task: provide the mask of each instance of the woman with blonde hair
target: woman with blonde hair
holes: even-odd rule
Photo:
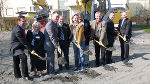
[[[76,14],[72,16],[72,23],[68,26],[70,26],[71,34],[70,39],[74,40],[73,41],[74,56],[75,60],[75,66],[74,71],[75,71],[79,70],[80,62],[78,61],[81,61],[81,71],[85,71],[85,55],[84,55],[82,50],[78,48],[81,47],[84,51],[85,49],[85,40],[84,31],[84,27],[82,23],[79,24],[78,19],[78,14]]]
[[[27,37],[26,35],[27,40],[35,51],[36,53],[42,57],[45,57],[44,42],[44,34],[40,31],[41,25],[39,22],[35,21],[34,22],[32,25],[32,30],[28,30],[27,33]],[[43,75],[43,70],[46,70],[46,61],[39,59],[37,56],[33,55],[29,52],[30,54],[30,60],[31,68],[31,72],[34,71],[34,75],[37,76],[37,74],[38,76],[37,71],[40,71],[40,75]]]

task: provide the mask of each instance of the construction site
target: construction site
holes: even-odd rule
[[[145,29],[149,30],[149,28],[143,28],[137,27],[137,25],[147,25],[149,27],[150,0],[1,0],[0,3],[0,84],[94,84],[150,84],[150,74],[149,76],[150,68],[150,38],[149,40],[150,34]],[[131,40],[135,44],[130,44],[129,57],[129,62],[127,66],[122,62],[120,57],[121,51],[120,44],[117,36],[114,43],[115,50],[112,55],[113,63],[103,66],[95,67],[95,54],[89,56],[89,62],[90,64],[88,68],[86,73],[81,72],[79,71],[75,71],[72,69],[74,65],[74,59],[73,46],[71,42],[69,49],[70,70],[63,70],[59,71],[56,75],[52,76],[46,75],[46,71],[44,71],[45,75],[40,77],[36,77],[33,81],[26,81],[22,79],[15,79],[13,71],[13,59],[9,52],[10,48],[10,43],[11,31],[17,23],[17,18],[19,15],[23,15],[27,18],[27,23],[26,30],[31,29],[32,22],[38,19],[48,22],[51,18],[52,11],[59,11],[60,15],[64,16],[65,23],[72,23],[71,20],[72,15],[81,12],[85,15],[85,18],[91,21],[95,19],[94,16],[95,12],[101,11],[103,15],[103,20],[108,18],[107,12],[114,11],[116,15],[114,21],[115,27],[118,27],[119,19],[121,19],[121,11],[127,11],[128,18],[132,19],[132,25],[136,25],[132,29],[132,36]],[[30,71],[30,59],[27,49],[26,53],[28,57],[29,76],[33,75]],[[94,49],[93,41],[90,41],[89,48],[94,54]],[[58,62],[56,61],[55,65],[56,72],[58,69]],[[55,60],[59,59],[55,55]],[[57,54],[57,51],[54,52]]]

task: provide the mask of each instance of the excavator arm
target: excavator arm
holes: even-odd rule
[[[40,19],[48,18],[49,17],[49,13],[50,11],[48,6],[45,0],[37,0],[37,2],[32,0],[32,4],[35,6],[37,15],[34,17],[38,20],[42,20]],[[42,8],[43,9],[40,8],[41,6]]]
[[[47,4],[45,0],[37,0],[37,2],[36,2],[32,0],[32,4],[34,5],[37,10],[40,10],[39,6],[40,6],[44,9],[48,10],[49,9]]]
[[[81,0],[80,2],[82,7],[83,12],[85,9],[84,10],[85,7],[85,3],[86,5],[86,9],[89,13],[90,15],[91,12],[92,0]],[[79,11],[81,12],[81,8],[79,4],[79,1],[77,0],[76,0],[77,6]]]

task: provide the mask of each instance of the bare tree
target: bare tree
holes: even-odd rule
[[[149,25],[150,17],[150,10],[149,10],[142,6],[141,7],[137,6],[136,9],[136,13],[137,11],[136,15],[137,17],[142,18],[143,18],[147,25]]]
[[[0,0],[0,16],[1,22],[0,27],[1,25],[1,31],[2,29],[2,24],[5,29],[6,32],[6,25],[5,14],[4,14],[7,7],[6,2],[8,0]]]

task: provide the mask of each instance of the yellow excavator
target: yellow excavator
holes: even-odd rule
[[[129,19],[130,17],[130,13],[129,9],[126,9],[122,7],[113,7],[112,9],[110,0],[107,0],[108,4],[108,9],[104,11],[108,11],[107,12],[106,14],[104,13],[102,14],[105,14],[103,17],[103,20],[107,20],[108,19],[108,15],[110,11],[113,11],[115,13],[115,17],[113,21],[115,25],[115,27],[118,27],[119,21],[120,18],[121,20],[121,12],[123,11],[127,11],[127,15]],[[78,9],[80,12],[83,11],[84,11],[84,14],[85,16],[89,14],[90,16],[91,14],[91,20],[95,19],[94,18],[94,12],[96,12],[96,9],[95,11],[93,5],[94,7],[94,0],[80,0],[81,6],[81,8],[79,2],[80,1],[76,0],[77,5]],[[100,11],[101,11],[101,9],[97,10]],[[86,12],[87,10],[88,14]],[[99,1],[101,0],[96,0]],[[101,5],[103,4],[98,4]]]
[[[44,0],[37,0],[37,2],[32,0],[32,4],[35,6],[36,10],[36,17],[35,15],[34,19],[41,23],[42,29],[41,27],[41,32],[45,33],[44,32],[46,23],[47,23],[47,18],[49,17],[49,13],[50,11],[46,1]],[[42,9],[40,9],[41,6]]]
[[[37,0],[37,2],[32,0],[32,3],[35,7],[36,8],[36,17],[35,17],[37,20],[44,19],[44,18],[48,18],[49,17],[49,12],[50,12],[49,8],[46,1],[45,0]],[[42,7],[40,8],[40,7]],[[42,8],[42,9],[41,9]]]

